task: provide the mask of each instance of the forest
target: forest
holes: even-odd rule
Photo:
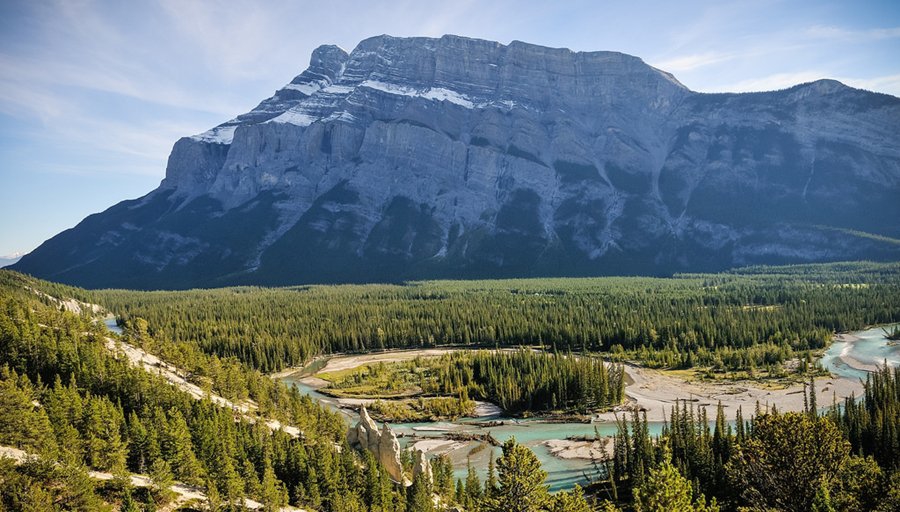
[[[697,365],[733,367],[776,365],[826,346],[834,332],[900,320],[900,265],[860,263],[749,269],[714,275],[684,275],[669,279],[621,278],[409,283],[404,286],[323,286],[279,289],[241,288],[172,292],[90,291],[45,282],[0,270],[0,446],[29,454],[23,461],[0,455],[0,510],[199,510],[240,510],[252,500],[268,511],[292,505],[310,511],[492,511],[811,510],[900,510],[900,369],[886,369],[870,374],[863,394],[820,412],[813,400],[804,412],[785,412],[762,408],[742,412],[734,424],[685,402],[674,408],[660,436],[651,436],[643,414],[621,419],[608,456],[597,461],[584,486],[553,494],[535,453],[513,439],[505,443],[482,481],[471,467],[467,478],[455,481],[447,458],[433,458],[433,482],[414,477],[409,487],[393,482],[371,454],[356,452],[346,444],[346,424],[339,416],[263,373],[302,363],[319,354],[400,347],[453,346],[473,348],[414,365],[425,370],[404,377],[430,394],[494,400],[509,411],[604,408],[621,400],[622,375],[596,358],[632,359],[673,368]],[[120,341],[138,346],[181,368],[203,389],[255,407],[246,416],[171,386],[163,378],[133,366],[108,347],[106,329],[90,310],[72,314],[57,297],[99,304],[114,312],[125,329]],[[191,486],[207,498],[182,501],[173,492],[175,482]],[[267,417],[300,428],[300,437],[266,427]],[[526,345],[545,348],[541,351],[496,349]],[[410,475],[411,456],[405,451],[403,464]],[[146,478],[150,486],[134,485],[136,475]]]
[[[352,453],[334,451],[334,444],[343,439],[345,426],[338,417],[292,390],[275,388],[281,416],[303,430],[302,439],[295,439],[282,431],[270,432],[261,423],[238,420],[231,411],[206,400],[195,400],[158,377],[130,365],[107,349],[102,339],[107,333],[105,327],[86,316],[61,311],[58,305],[24,287],[34,284],[6,271],[0,275],[0,373],[0,443],[41,457],[16,468],[5,462],[2,467],[0,502],[3,510],[103,510],[109,503],[127,510],[154,509],[172,500],[167,484],[175,480],[203,488],[213,502],[236,503],[246,495],[274,508],[289,502],[316,505],[360,498],[362,474]],[[130,473],[148,474],[155,484],[150,495],[131,488],[126,477]],[[88,470],[104,471],[116,476],[108,485],[97,488],[88,477]],[[359,492],[348,495],[348,488]]]
[[[196,356],[193,350],[237,361],[266,373],[300,365],[319,354],[367,352],[393,348],[452,346],[493,348],[499,346],[544,346],[552,351],[601,352],[632,358],[652,367],[706,367],[722,372],[779,367],[786,361],[826,347],[833,333],[900,320],[900,263],[849,263],[739,269],[728,273],[652,278],[640,277],[417,282],[404,285],[358,285],[263,288],[246,287],[172,292],[141,292],[117,290],[66,290],[71,296],[108,307],[125,324],[145,319],[152,337],[169,358],[187,361]]]
[[[0,451],[0,511],[72,510],[76,511],[233,510],[244,510],[249,497],[266,510],[282,510],[288,504],[308,510],[331,512],[372,511],[383,512],[429,510],[436,492],[442,492],[447,504],[455,501],[449,465],[435,461],[435,485],[415,480],[410,488],[394,483],[370,454],[355,452],[346,445],[346,426],[338,416],[284,385],[269,379],[269,388],[252,390],[259,373],[236,364],[230,368],[241,375],[231,386],[238,396],[269,396],[270,410],[303,432],[295,438],[280,430],[271,431],[260,421],[252,421],[206,399],[197,400],[157,376],[132,366],[108,349],[103,339],[110,334],[103,325],[87,313],[69,313],[53,295],[60,288],[9,271],[0,272],[0,448],[22,451],[28,456],[20,462]],[[185,484],[206,498],[176,501],[173,483]],[[135,475],[144,477],[152,484],[146,487],[133,485]],[[198,368],[210,361],[220,364],[214,355],[193,363]],[[570,493],[560,493],[553,501],[569,500]],[[104,481],[97,472],[110,476]]]

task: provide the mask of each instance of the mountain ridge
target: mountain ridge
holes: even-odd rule
[[[386,281],[438,277],[502,277],[548,275],[658,274],[716,270],[747,264],[899,258],[899,248],[877,237],[900,237],[900,207],[892,200],[900,189],[900,99],[824,79],[778,91],[755,93],[697,93],[637,57],[615,52],[575,52],[514,41],[508,45],[465,37],[399,38],[384,35],[362,40],[351,53],[329,44],[313,50],[308,68],[248,113],[175,143],[160,187],[139,199],[118,204],[45,242],[12,268],[46,278],[91,287],[179,288],[231,284]]]

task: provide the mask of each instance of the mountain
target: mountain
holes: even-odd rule
[[[509,44],[451,36],[435,39],[380,36],[364,40],[349,54],[335,45],[316,48],[307,69],[256,108],[208,131],[176,141],[161,186],[140,199],[124,201],[51,238],[12,267],[43,278],[89,287],[179,288],[239,284],[386,281],[423,278],[623,274],[666,274],[678,271],[708,271],[743,265],[866,259],[900,260],[900,99],[823,80],[773,92],[738,94],[700,94],[636,57],[614,52],[575,52],[516,42]]]
[[[0,268],[12,265],[21,259],[22,254],[17,252],[17,253],[10,254],[5,256],[0,256]]]

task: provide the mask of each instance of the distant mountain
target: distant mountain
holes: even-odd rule
[[[742,94],[703,94],[690,91],[672,76],[632,56],[611,52],[575,52],[515,42],[508,45],[453,36],[436,39],[380,36],[364,40],[349,54],[334,45],[314,50],[309,68],[253,110],[206,132],[176,141],[162,185],[142,198],[121,203],[48,240],[13,267],[40,277],[88,287],[180,288],[215,285],[377,281],[434,278],[618,274],[666,274],[679,271],[707,271],[748,264],[900,258],[900,99],[822,80],[774,92]]]
[[[2,268],[13,264],[17,262],[22,258],[22,254],[17,253],[5,256],[0,256],[0,268]]]

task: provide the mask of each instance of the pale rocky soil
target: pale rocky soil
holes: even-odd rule
[[[553,439],[542,442],[548,449],[552,455],[564,459],[581,459],[598,460],[602,458],[605,452],[608,456],[612,456],[612,443],[610,437],[600,441],[582,441]]]
[[[732,420],[736,417],[738,406],[742,408],[745,419],[754,413],[757,401],[762,408],[774,406],[780,411],[798,411],[803,409],[803,384],[797,384],[781,389],[766,387],[750,381],[722,382],[691,382],[659,371],[626,364],[625,369],[630,381],[626,387],[627,404],[618,411],[596,415],[598,421],[613,421],[632,408],[646,411],[649,422],[668,420],[669,415],[677,400],[689,400],[695,407],[706,407],[710,417],[714,418],[716,405],[721,401],[726,419]],[[339,356],[331,358],[320,373],[352,369],[367,364],[406,361],[419,357],[437,357],[461,348],[435,349],[394,351],[374,354]],[[817,404],[821,407],[831,404],[835,397],[839,402],[853,394],[859,396],[863,388],[859,380],[847,378],[818,378],[815,383]],[[312,376],[301,381],[315,388],[327,385],[326,381]],[[496,415],[499,410],[482,408],[480,416]],[[358,405],[356,399],[340,399],[339,404],[347,401],[346,405]],[[863,364],[846,361],[853,366],[859,367]]]
[[[804,409],[803,384],[796,384],[782,388],[775,386],[767,387],[751,381],[719,382],[687,381],[677,376],[627,363],[625,369],[628,379],[626,390],[626,403],[615,411],[596,415],[594,421],[611,422],[618,418],[628,417],[633,409],[646,411],[649,422],[667,420],[677,400],[687,400],[697,409],[703,406],[711,419],[715,417],[717,405],[721,402],[726,420],[734,420],[740,406],[746,419],[754,414],[758,402],[762,409],[774,406],[780,411],[798,411]],[[438,357],[459,348],[407,350],[360,355],[337,356],[330,359],[320,372],[347,370],[374,363],[407,361],[419,357]],[[543,442],[553,455],[565,459],[598,459],[606,451],[611,450],[611,443],[557,439]],[[857,379],[831,377],[815,379],[816,401],[820,407],[830,405],[835,398],[839,402],[853,394],[859,396],[863,389],[862,383]],[[445,440],[421,440],[413,445],[431,455],[454,452],[464,448],[467,444]],[[496,405],[480,401],[477,416],[492,416],[502,412]],[[314,388],[326,386],[328,382],[311,375],[301,381]],[[354,406],[368,403],[372,400],[352,399],[335,399],[340,406]],[[860,369],[875,369],[844,356],[845,363]],[[838,341],[850,341],[847,335],[839,335]]]
[[[801,411],[804,405],[803,384],[796,384],[780,389],[765,387],[751,381],[723,382],[689,382],[662,372],[631,365],[625,365],[626,372],[632,382],[626,386],[627,406],[646,411],[649,422],[667,420],[677,400],[689,400],[696,408],[705,407],[711,420],[715,417],[717,404],[721,401],[725,418],[729,420],[735,419],[738,408],[742,409],[744,417],[748,419],[753,415],[757,402],[763,408],[775,406],[779,411]],[[848,378],[824,377],[815,380],[816,400],[820,407],[829,405],[835,397],[839,402],[853,394],[859,396],[864,388],[860,380]],[[623,412],[610,412],[597,415],[599,421],[614,421],[617,414],[621,417]]]
[[[107,348],[116,353],[127,357],[132,366],[139,367],[150,373],[161,376],[168,382],[198,400],[208,397],[213,403],[222,407],[231,409],[248,421],[254,422],[259,419],[251,414],[256,408],[252,402],[236,403],[210,392],[205,391],[197,385],[190,382],[184,377],[185,372],[149,353],[140,348],[110,337],[105,338]],[[273,431],[282,430],[294,437],[299,437],[301,433],[299,428],[289,425],[284,425],[274,419],[264,419],[266,425]]]

